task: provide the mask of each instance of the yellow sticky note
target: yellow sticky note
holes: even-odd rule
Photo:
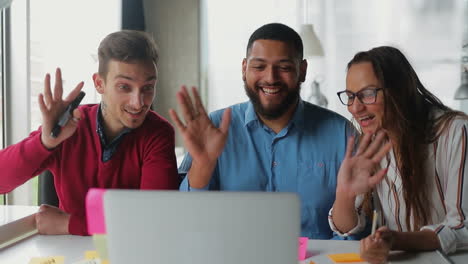
[[[100,235],[97,234],[93,235],[93,240],[95,248],[98,253],[98,255],[101,259],[102,260],[106,260],[108,259],[107,248],[107,244],[106,235]]]
[[[95,259],[99,258],[99,256],[97,252],[98,251],[85,251],[85,259],[88,260]]]
[[[63,264],[64,262],[64,256],[51,256],[49,257],[35,257],[30,260],[29,264]]]
[[[365,261],[361,259],[359,254],[355,253],[342,253],[340,254],[329,254],[328,257],[333,261],[336,263],[347,262],[363,262]]]

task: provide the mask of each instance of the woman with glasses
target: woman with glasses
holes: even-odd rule
[[[387,260],[390,250],[430,250],[441,249],[445,254],[468,248],[468,194],[467,133],[468,125],[467,116],[463,113],[452,110],[425,88],[407,59],[398,49],[391,47],[378,47],[367,51],[357,53],[349,63],[347,69],[346,90],[338,93],[339,98],[358,123],[362,133],[359,146],[369,146],[365,152],[379,147],[370,144],[378,131],[385,131],[392,145],[392,149],[381,162],[377,162],[376,171],[383,168],[387,172],[374,176],[355,178],[350,177],[350,170],[346,171],[346,164],[352,160],[353,155],[347,155],[339,172],[335,203],[330,213],[329,221],[333,230],[344,237],[362,234],[372,218],[371,209],[377,209],[381,218],[381,226],[377,231],[361,241],[361,256],[371,263],[381,263]]]

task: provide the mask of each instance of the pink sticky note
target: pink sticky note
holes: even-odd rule
[[[103,202],[103,196],[106,191],[106,189],[91,188],[88,192],[86,198],[86,213],[87,221],[88,233],[92,235],[95,234],[106,234],[106,229],[105,224]]]
[[[298,258],[299,260],[303,260],[306,259],[307,247],[308,241],[308,237],[299,237],[299,242],[298,255],[299,253]]]

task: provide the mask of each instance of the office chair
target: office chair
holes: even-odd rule
[[[45,204],[46,204],[58,207],[59,203],[54,184],[54,179],[52,173],[47,170],[45,171],[39,175],[38,182],[38,205]]]

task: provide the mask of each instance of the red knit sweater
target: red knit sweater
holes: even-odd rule
[[[124,136],[112,158],[106,162],[102,162],[102,149],[96,126],[96,120],[98,105],[81,105],[82,118],[75,133],[56,148],[50,151],[43,146],[40,139],[41,129],[33,132],[25,139],[20,142],[0,151],[0,193],[7,193],[48,168],[54,176],[55,185],[60,204],[60,209],[70,214],[69,233],[79,235],[87,235],[87,230],[85,212],[85,196],[90,187],[105,188],[146,189],[177,189],[178,185],[177,168],[174,150],[174,129],[167,121],[151,110],[142,125]]]

